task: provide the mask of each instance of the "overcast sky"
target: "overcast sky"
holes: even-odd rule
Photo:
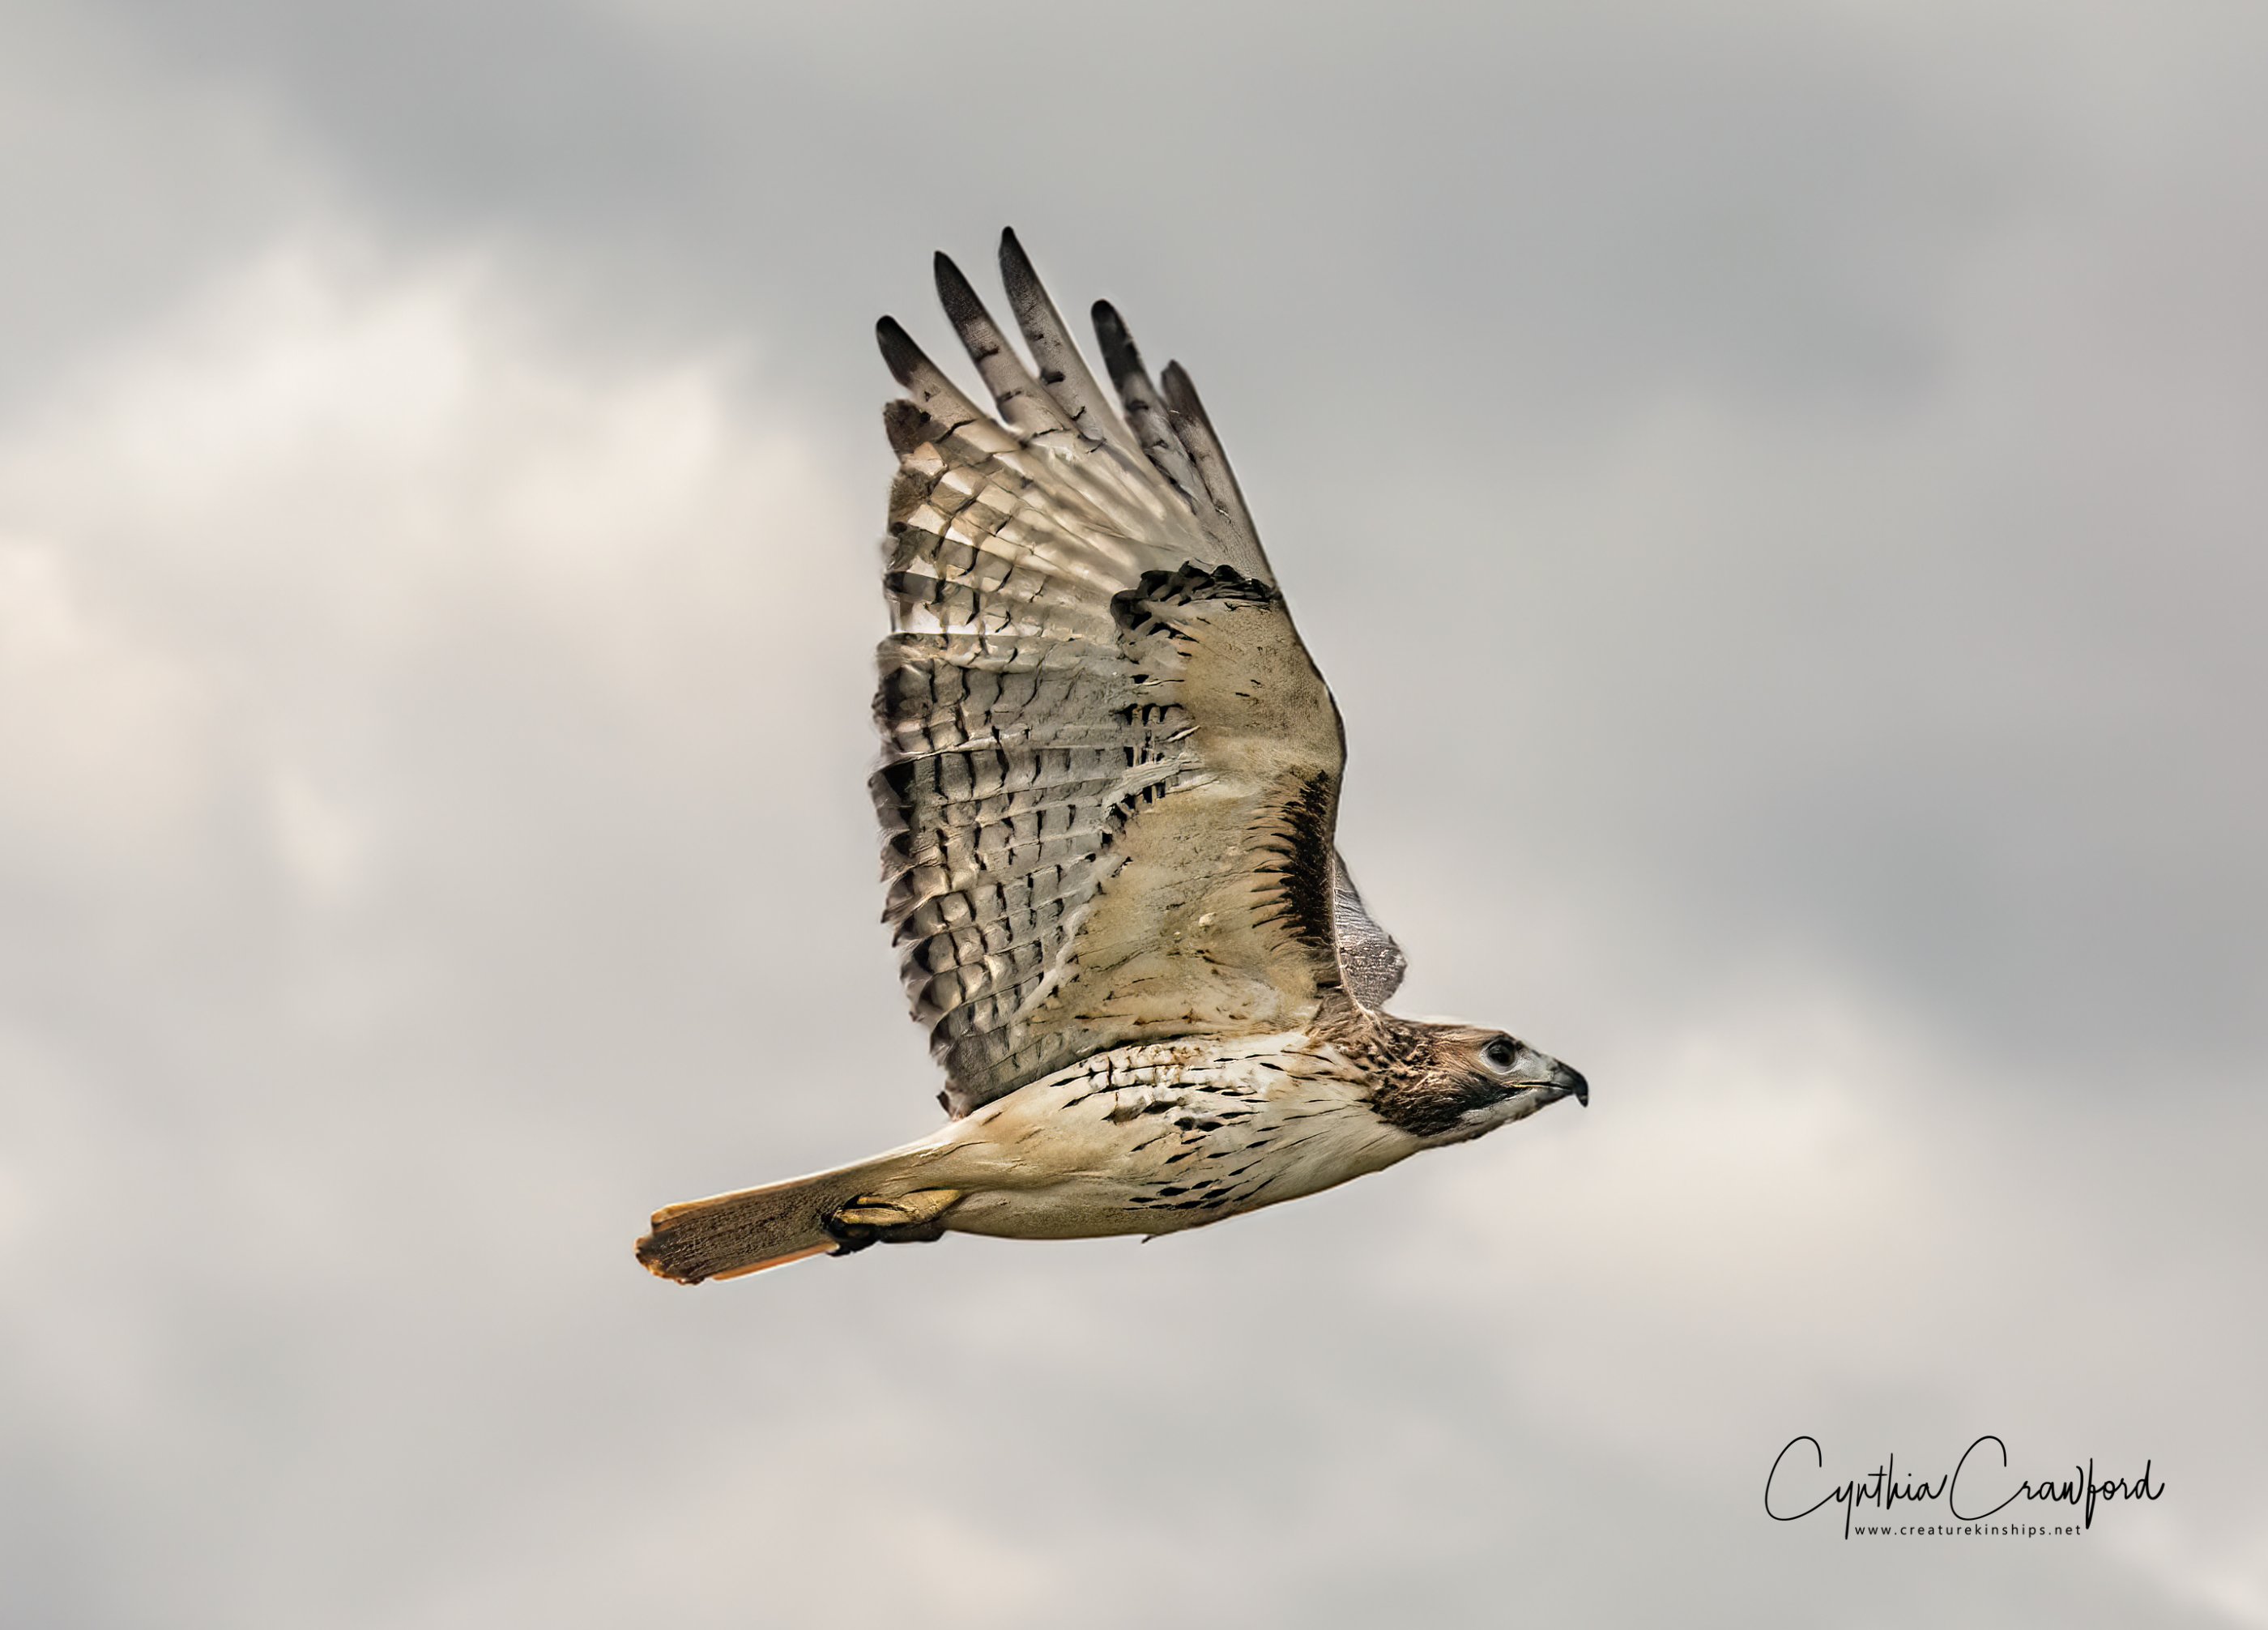
[[[1794,4],[1066,7],[15,0],[0,13],[0,1619],[43,1627],[772,1626],[2268,1625],[2262,1066],[2268,1058],[2268,12],[2223,4]],[[1201,381],[1352,743],[1342,846],[1414,963],[1401,1007],[1505,1025],[1589,1073],[1594,1101],[1301,1204],[1152,1245],[947,1240],[688,1292],[640,1272],[629,1249],[654,1206],[853,1157],[932,1127],[936,1082],[878,927],[867,712],[887,456],[871,322],[889,310],[945,354],[929,251],[981,271],[1013,223],[1070,311],[1102,294]],[[1814,1434],[1834,1475],[1944,1471],[1983,1432],[2034,1474],[2154,1468],[2162,1499],[2102,1508],[2082,1538],[1842,1538],[1829,1516],[1772,1523],[1760,1496],[1781,1445]]]

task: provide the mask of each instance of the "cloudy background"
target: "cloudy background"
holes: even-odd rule
[[[11,0],[0,27],[0,1619],[30,1627],[1513,1623],[2268,1625],[2264,1199],[2268,512],[2268,18],[2244,6],[1832,4],[1028,8]],[[946,1243],[687,1293],[639,1272],[629,1248],[652,1206],[853,1156],[928,1127],[934,1081],[876,923],[865,710],[886,456],[870,322],[888,309],[943,348],[925,262],[942,245],[978,271],[1011,221],[1072,310],[1103,292],[1202,380],[1351,734],[1344,849],[1415,961],[1404,1007],[1505,1022],[1590,1073],[1595,1103],[1299,1206],[1158,1245]],[[2162,1501],[2103,1510],[2082,1539],[1859,1539],[1764,1516],[1764,1470],[1789,1437],[1819,1435],[1834,1473],[1940,1469],[1987,1431],[2029,1471],[2155,1467]]]

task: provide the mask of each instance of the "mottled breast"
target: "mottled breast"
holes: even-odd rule
[[[1313,1192],[1392,1163],[1420,1146],[1364,1106],[1365,1077],[1338,1050],[1295,1033],[1225,1041],[1219,1038],[1114,1049],[1018,1090],[960,1122],[954,1154],[973,1191],[947,1226],[969,1232],[1038,1238],[1176,1231]]]

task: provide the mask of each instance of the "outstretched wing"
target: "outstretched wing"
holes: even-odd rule
[[[1012,232],[1001,243],[1003,280],[1037,372],[1020,359],[949,259],[936,262],[940,299],[997,406],[998,421],[961,395],[893,320],[878,327],[883,355],[909,396],[885,410],[900,468],[891,495],[887,588],[894,631],[880,646],[877,711],[885,757],[872,783],[885,831],[886,904],[912,1004],[949,1076],[946,1104],[957,1116],[1094,1051],[1130,1042],[1298,1028],[1330,1000],[1381,999],[1399,978],[1400,952],[1363,911],[1331,848],[1344,753],[1338,712],[1290,619],[1219,442],[1186,373],[1173,364],[1155,386],[1116,311],[1098,302],[1094,321],[1119,407],[1105,399]]]

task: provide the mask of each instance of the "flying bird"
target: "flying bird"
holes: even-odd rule
[[[1174,1233],[1319,1191],[1432,1148],[1471,1140],[1588,1089],[1583,1074],[1502,1030],[1389,1014],[1406,959],[1367,911],[1334,845],[1345,745],[1338,710],[1299,634],[1213,426],[1186,371],[1170,362],[1153,382],[1118,312],[1103,301],[1092,313],[1110,395],[1105,395],[1012,231],[1000,240],[999,268],[1026,361],[950,258],[936,256],[937,292],[995,409],[976,406],[891,318],[877,325],[881,354],[904,394],[883,415],[899,467],[890,491],[884,583],[892,629],[879,648],[881,763],[870,785],[883,830],[886,905],[909,998],[946,1075],[944,1127],[900,1149],[812,1176],[663,1208],[636,1250],[653,1272],[686,1284],[950,1232],[1044,1239]]]

